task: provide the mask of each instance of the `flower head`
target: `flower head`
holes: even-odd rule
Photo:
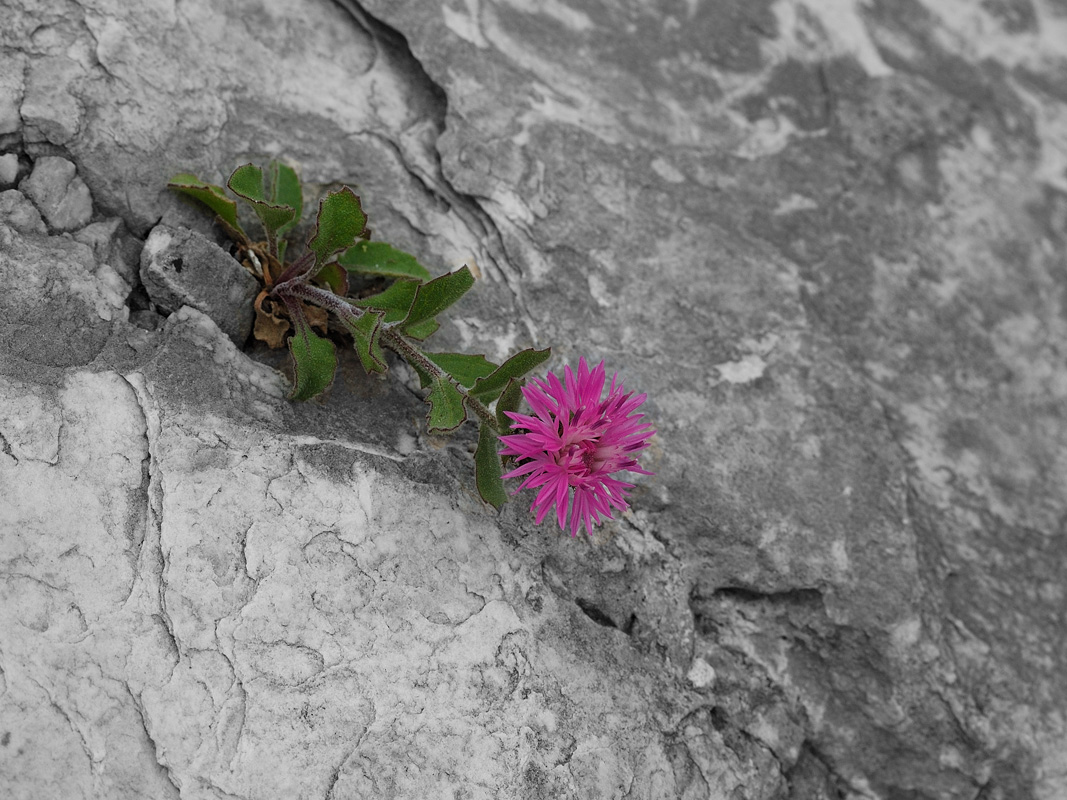
[[[505,446],[500,455],[516,457],[517,467],[502,477],[507,478],[526,476],[518,491],[528,487],[540,489],[531,507],[537,523],[541,523],[554,505],[561,530],[567,528],[568,509],[571,536],[575,535],[582,524],[591,535],[593,525],[613,518],[611,510],[626,511],[628,492],[634,486],[612,476],[615,472],[626,471],[651,475],[637,464],[636,455],[647,447],[654,432],[637,411],[647,397],[626,392],[614,374],[604,398],[605,370],[603,361],[591,370],[581,357],[576,375],[569,366],[565,368],[563,382],[550,372],[544,381],[535,379],[521,390],[534,415],[506,412],[516,433],[499,437]]]

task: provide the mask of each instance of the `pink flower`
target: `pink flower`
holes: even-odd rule
[[[535,379],[521,390],[533,412],[533,416],[506,412],[516,433],[499,437],[505,446],[500,455],[516,457],[518,466],[502,477],[527,476],[516,492],[528,487],[540,489],[531,507],[539,525],[554,505],[560,527],[564,530],[569,508],[569,527],[573,537],[583,522],[588,533],[592,535],[592,526],[613,518],[611,510],[626,511],[628,492],[634,485],[614,478],[613,473],[627,471],[649,475],[653,474],[639,467],[635,456],[647,447],[654,431],[642,421],[643,415],[636,412],[647,397],[626,392],[614,374],[604,400],[605,368],[602,361],[591,371],[581,357],[576,376],[569,366],[564,369],[564,382],[549,372],[546,381]]]

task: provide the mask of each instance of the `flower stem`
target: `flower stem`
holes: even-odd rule
[[[463,397],[465,405],[497,434],[501,433],[500,426],[495,416],[486,405],[472,395],[450,375],[431,360],[394,326],[382,327],[380,333],[381,343],[398,354],[415,369],[436,379],[450,381]],[[301,275],[275,286],[272,294],[276,294],[284,301],[287,297],[305,300],[349,319],[357,319],[365,313],[364,309],[354,306],[331,292],[302,282]]]
[[[495,416],[482,402],[472,396],[447,373],[421,352],[405,337],[394,327],[382,328],[381,334],[382,344],[397,353],[414,367],[436,378],[448,380],[453,383],[463,397],[466,405],[481,419],[483,423],[488,424],[495,433],[500,433],[500,428]]]

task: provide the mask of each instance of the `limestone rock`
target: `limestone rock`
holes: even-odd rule
[[[406,457],[390,446],[362,444],[352,423],[337,419],[331,439],[294,420],[279,375],[244,358],[207,318],[187,306],[169,318],[158,351],[131,372],[72,370],[44,395],[9,379],[0,426],[8,443],[5,474],[24,488],[4,509],[26,535],[5,542],[23,566],[5,585],[3,652],[21,667],[8,672],[3,710],[11,747],[30,754],[54,745],[70,767],[45,785],[32,761],[13,773],[7,788],[16,794],[46,787],[78,796],[96,759],[119,759],[115,769],[99,773],[94,791],[110,797],[178,796],[173,787],[202,786],[202,796],[446,796],[480,782],[498,788],[484,795],[553,797],[576,784],[672,797],[674,752],[660,737],[658,664],[630,648],[627,638],[589,623],[578,608],[547,594],[535,605],[528,601],[538,566],[521,558],[471,493],[455,494],[452,476],[413,488],[420,457]],[[727,775],[743,766],[721,746],[705,742],[713,774]],[[43,491],[66,497],[62,512],[39,501]],[[42,703],[57,711],[30,719],[29,709]],[[588,647],[596,647],[597,669],[587,669]],[[401,753],[421,752],[415,766]]]
[[[88,187],[76,173],[76,166],[64,158],[53,156],[42,156],[36,160],[33,170],[20,184],[20,190],[33,201],[50,227],[58,231],[71,231],[88,225],[92,215],[92,199]]]
[[[113,322],[127,317],[126,298],[129,289],[113,270],[96,262],[89,247],[63,237],[42,235],[40,229],[24,233],[0,224],[0,280],[7,289],[0,297],[0,340],[5,358],[15,358],[29,369],[62,368],[90,363],[105,347]]]
[[[98,262],[105,263],[112,269],[131,287],[136,286],[140,280],[139,271],[143,242],[130,234],[121,218],[114,217],[89,224],[74,234],[74,239],[91,247]]]
[[[63,54],[34,59],[29,64],[26,82],[26,93],[19,112],[26,129],[27,139],[58,145],[68,145],[78,133],[81,126],[83,111],[81,102],[73,91],[75,85],[86,77],[85,67]]]
[[[192,231],[159,225],[152,230],[142,251],[140,276],[151,299],[163,313],[170,313],[188,304],[206,314],[237,344],[242,344],[247,340],[253,325],[253,303],[260,289],[259,283],[229,254],[201,235]]]
[[[122,220],[118,217],[89,224],[74,234],[74,239],[92,248],[96,261],[109,264],[132,287],[139,279],[139,266],[141,243],[137,242],[135,247],[131,247],[130,239],[126,234]]]
[[[109,220],[97,222],[86,226],[74,234],[74,239],[92,248],[94,256],[97,261],[107,261],[111,256],[116,236],[122,225],[122,220],[118,218],[113,218]]]
[[[6,225],[21,233],[47,233],[47,228],[40,213],[30,200],[18,190],[12,189],[0,193],[0,217]]]
[[[12,187],[16,182],[18,174],[18,156],[14,153],[7,153],[0,156],[0,189],[6,189]]]
[[[1067,408],[1064,248],[1067,244],[1063,12],[1052,4],[986,4],[793,2],[675,4],[326,2],[156,5],[9,0],[0,37],[0,135],[36,163],[61,151],[92,190],[93,213],[124,225],[49,236],[1,225],[0,380],[0,789],[16,796],[245,798],[346,797],[938,798],[1048,800],[1067,794],[1064,655]],[[587,540],[532,525],[522,496],[497,515],[478,503],[470,483],[470,431],[444,442],[424,435],[422,405],[399,381],[367,379],[349,352],[325,405],[289,405],[272,354],[241,350],[186,299],[196,287],[156,283],[178,299],[157,330],[128,324],[150,301],[113,253],[189,210],[163,184],[181,170],[221,183],[234,165],[276,154],[295,162],[314,197],[336,180],[357,186],[376,233],[443,269],[471,262],[483,277],[436,338],[435,347],[501,354],[512,346],[554,345],[555,365],[603,356],[647,401],[658,434],[631,512]]]
[[[0,53],[0,135],[13,133],[18,131],[21,123],[20,108],[23,92],[24,57],[20,54],[9,55]]]

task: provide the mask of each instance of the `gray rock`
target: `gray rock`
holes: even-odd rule
[[[101,247],[0,229],[0,322],[0,486],[18,486],[0,505],[0,539],[0,757],[8,795],[120,797],[703,797],[1052,798],[1066,795],[1064,654],[1067,389],[1063,357],[1067,110],[1055,18],[1014,0],[933,14],[932,4],[778,3],[683,4],[310,2],[178,5],[179,10],[100,0],[83,17],[59,0],[41,0],[0,24],[0,51],[19,62],[0,87],[24,112],[14,121],[32,157],[63,145],[105,216],[119,215],[140,236],[182,201],[162,188],[168,175],[188,169],[220,184],[234,165],[278,152],[296,161],[314,193],[335,179],[357,185],[375,232],[441,269],[472,261],[483,277],[432,344],[438,350],[554,345],[555,364],[603,356],[647,402],[658,433],[630,515],[576,541],[530,523],[521,497],[497,515],[478,504],[470,487],[469,430],[442,447],[411,426],[425,411],[396,381],[367,380],[342,351],[342,372],[325,407],[287,404],[279,375],[242,354],[207,317],[186,304],[152,332],[127,324]],[[234,54],[230,42],[244,36],[265,45]]]
[[[73,234],[75,240],[87,245],[92,248],[94,255],[98,261],[105,262],[110,258],[116,236],[123,223],[119,217],[90,224]]]
[[[114,324],[126,318],[125,301],[129,288],[112,270],[96,262],[90,248],[66,237],[42,235],[42,231],[32,229],[27,235],[0,224],[0,284],[6,287],[0,299],[0,364],[20,374],[33,374],[37,371],[85,365],[97,357],[105,347]],[[14,193],[10,191],[0,194],[0,199]]]
[[[157,312],[150,309],[142,309],[144,310],[131,311],[129,318],[130,323],[148,331],[153,331],[158,329],[164,324],[165,318]]]
[[[25,60],[25,56],[20,53],[10,54],[0,52],[0,135],[17,132],[21,124],[20,107],[23,98],[24,88],[23,80]]]
[[[0,222],[21,233],[32,233],[47,234],[47,228],[38,210],[21,192],[15,189],[0,192]]]
[[[27,140],[33,142],[45,142],[55,145],[68,145],[80,131],[84,108],[76,93],[76,86],[86,75],[84,67],[64,54],[31,59],[28,70],[25,95],[19,111]]]
[[[142,243],[129,234],[120,218],[115,217],[110,219],[90,224],[73,234],[75,239],[92,247],[95,256],[99,262],[108,264],[127,284],[134,286],[139,280],[139,271]]]
[[[146,241],[141,256],[140,277],[151,299],[163,313],[171,313],[186,305],[196,308],[212,319],[236,344],[241,345],[247,340],[252,328],[254,316],[252,304],[262,286],[231,255],[198,233],[160,225],[154,228]]]
[[[14,185],[17,179],[19,165],[17,153],[7,153],[0,156],[0,189],[6,189]]]
[[[32,172],[20,184],[20,190],[33,201],[51,229],[58,231],[71,231],[86,226],[92,217],[93,208],[90,191],[84,182],[76,173],[76,166],[66,159],[54,156],[41,156],[35,162]]]

